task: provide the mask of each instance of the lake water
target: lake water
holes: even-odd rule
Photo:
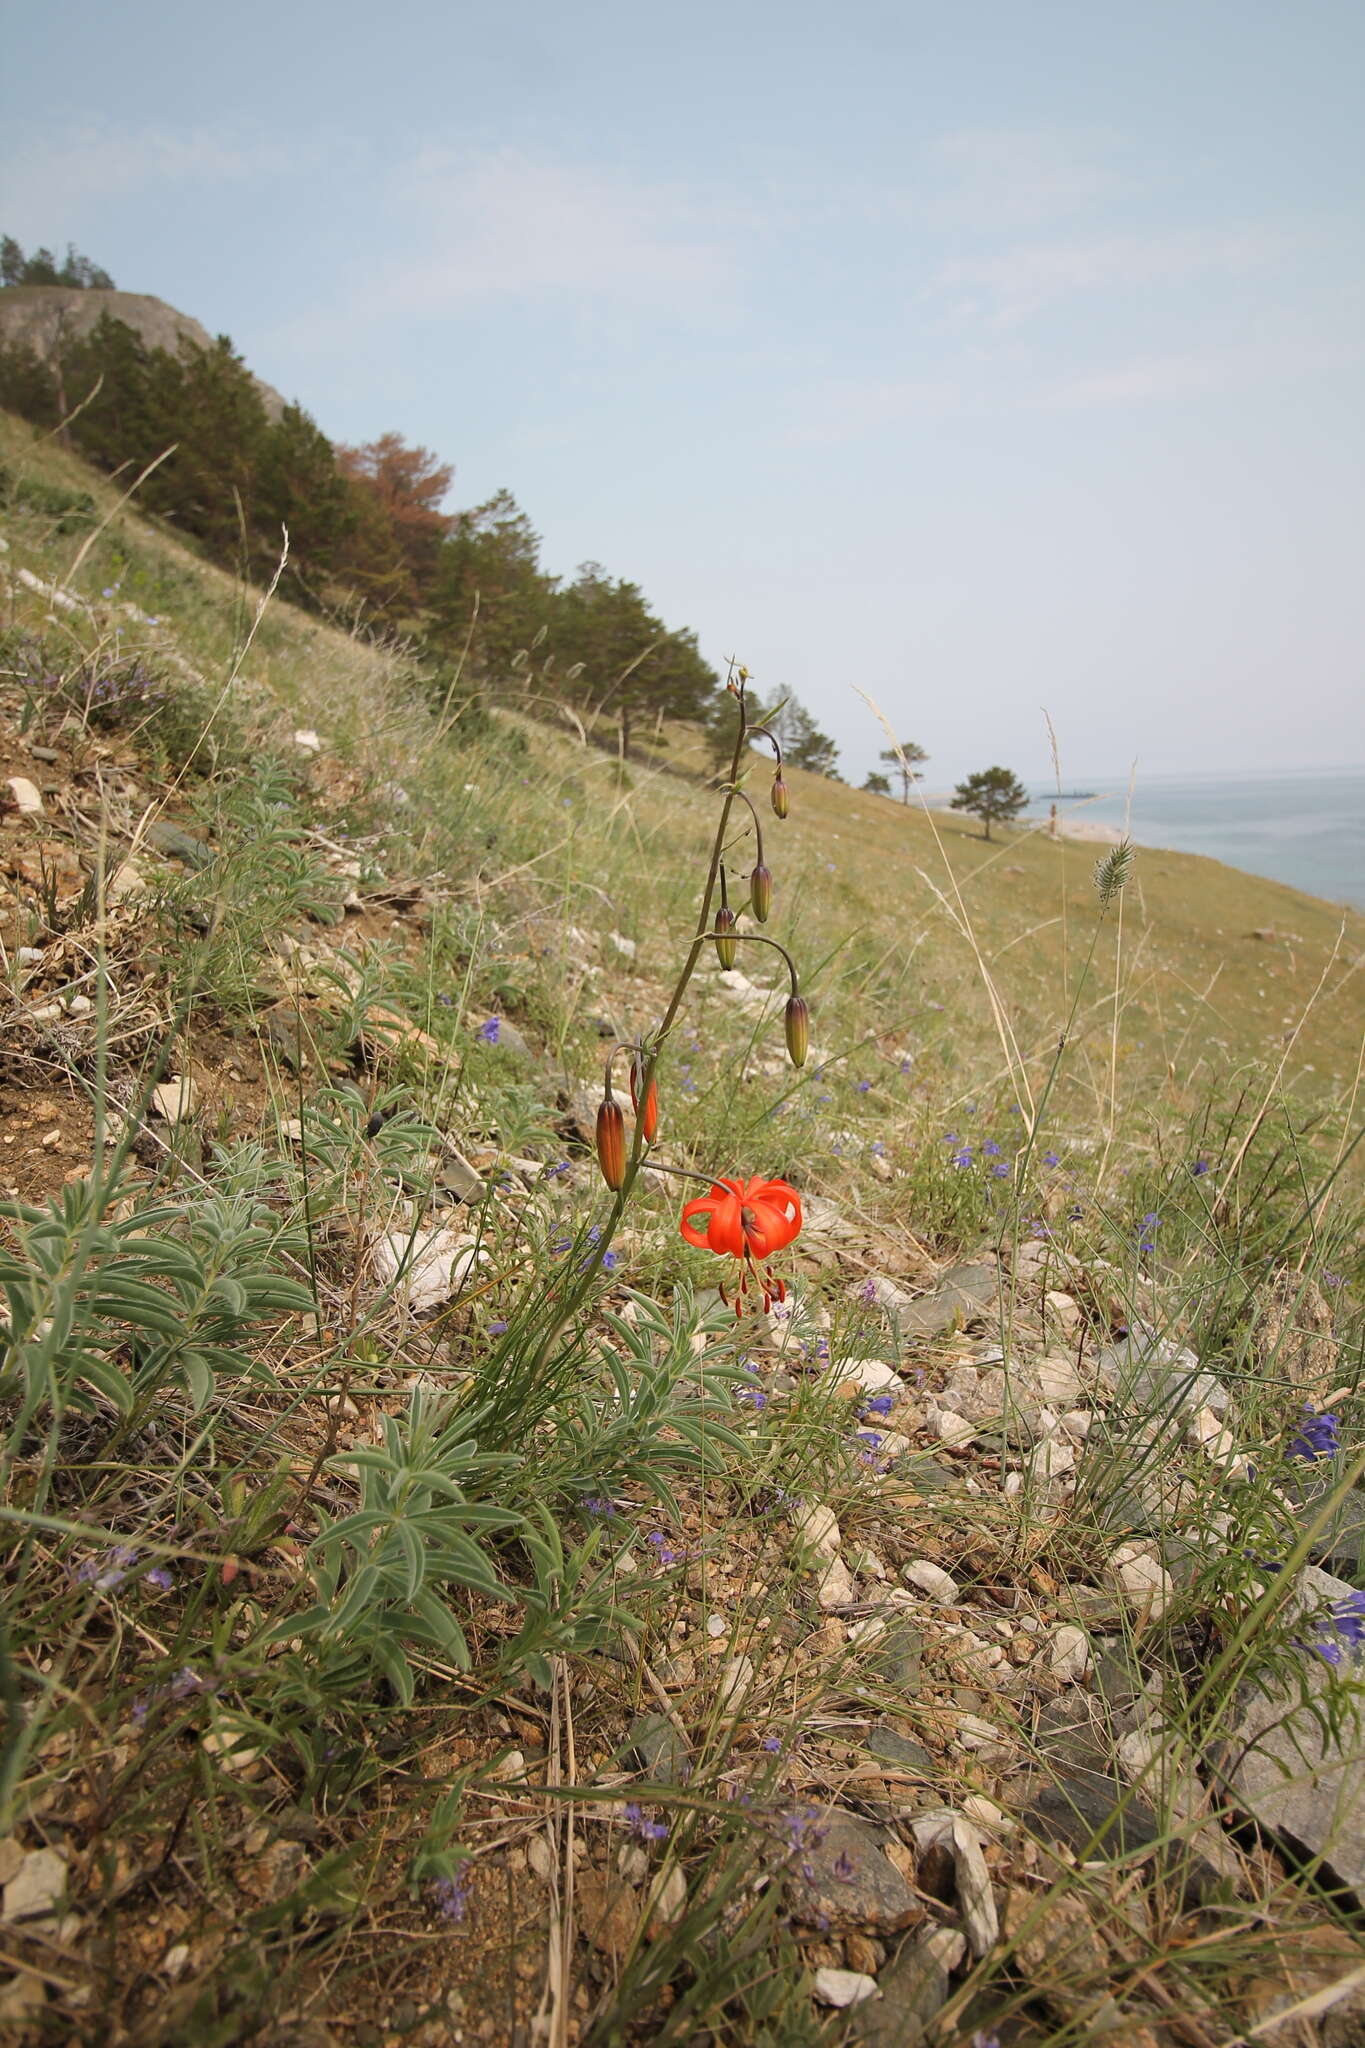
[[[1139,776],[1131,798],[1131,836],[1137,844],[1204,855],[1332,901],[1365,907],[1365,767],[1243,777]],[[1109,778],[1085,777],[1066,783],[1067,790],[1095,790],[1101,800],[1082,803],[1062,800],[1058,806],[1064,816],[1122,828],[1129,813],[1126,775]],[[1051,794],[1035,789],[1032,816],[1045,815]]]

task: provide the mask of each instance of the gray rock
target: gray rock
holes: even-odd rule
[[[903,1336],[934,1336],[949,1328],[957,1321],[968,1322],[979,1319],[984,1311],[995,1308],[1001,1284],[999,1270],[996,1264],[973,1263],[955,1267],[944,1273],[935,1292],[896,1311],[896,1320]]]
[[[669,1720],[662,1713],[638,1716],[629,1730],[627,1740],[630,1756],[651,1781],[660,1784],[685,1784],[691,1775],[691,1764],[686,1745]]]
[[[1213,1752],[1219,1771],[1235,1799],[1260,1826],[1291,1838],[1356,1893],[1365,1894],[1365,1735],[1358,1706],[1346,1700],[1337,1739],[1318,1720],[1334,1681],[1333,1671],[1309,1649],[1304,1650],[1306,1699],[1280,1685],[1246,1686],[1228,1735]],[[1303,1572],[1295,1598],[1300,1612],[1313,1613],[1352,1597],[1353,1587],[1311,1566]],[[1333,1643],[1332,1633],[1308,1623],[1304,1639]],[[1340,1650],[1347,1670],[1352,1647],[1343,1644]]]
[[[481,1199],[485,1191],[484,1180],[457,1149],[447,1145],[442,1153],[436,1183],[437,1189],[453,1203],[474,1203]]]
[[[178,861],[187,868],[196,869],[211,865],[215,856],[212,848],[169,820],[160,820],[149,825],[144,835],[148,844],[167,858]]]
[[[885,1853],[885,1845],[896,1838],[839,1808],[809,1809],[810,1819],[795,1830],[789,1866],[789,1892],[792,1915],[802,1922],[839,1931],[865,1930],[877,1934],[893,1934],[921,1921],[925,1910],[905,1877]]]
[[[1132,1797],[1118,1810],[1128,1789],[1115,1764],[1115,1776],[1106,1779],[1097,1773],[1059,1777],[1037,1791],[1025,1811],[1024,1821],[1038,1833],[1096,1861],[1134,1857],[1157,1843],[1163,1832],[1149,1806],[1139,1797]]]
[[[893,1964],[881,1973],[879,1980],[880,1999],[857,2009],[850,2038],[865,2048],[919,2048],[927,2028],[947,2001],[950,1988],[950,1965],[956,1952],[959,1959],[965,1946],[960,1935],[944,1928],[922,1931],[903,1946]]]
[[[911,1691],[919,1684],[924,1639],[908,1621],[900,1621],[889,1626],[884,1637],[878,1642],[870,1664],[871,1673],[885,1684],[901,1691]]]
[[[521,1032],[506,1017],[498,1017],[499,1026],[496,1049],[514,1058],[530,1062],[536,1060],[536,1054]],[[594,1131],[595,1127],[595,1113],[594,1109]]]
[[[934,1759],[926,1748],[915,1740],[904,1736],[888,1726],[872,1727],[863,1739],[862,1748],[877,1761],[900,1771],[907,1771],[919,1776],[930,1777],[935,1769]]]
[[[1127,1407],[1172,1416],[1208,1407],[1221,1418],[1231,1405],[1228,1390],[1212,1372],[1204,1370],[1195,1352],[1158,1337],[1149,1330],[1136,1324],[1126,1339],[1101,1349],[1096,1363],[1100,1383]]]

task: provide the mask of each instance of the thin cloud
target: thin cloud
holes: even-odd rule
[[[152,129],[135,132],[89,127],[13,148],[6,183],[6,210],[17,228],[73,214],[88,201],[163,189],[170,185],[278,180],[298,174],[306,159],[318,153],[265,134],[207,127],[182,130]]]
[[[1194,278],[1244,276],[1270,267],[1296,246],[1291,237],[1280,231],[1255,228],[1232,231],[1189,230],[1126,234],[1083,240],[1025,243],[991,254],[957,258],[941,267],[932,287],[958,317],[979,320],[1001,328],[1016,327],[1059,301],[1087,293],[1122,292],[1179,284]]]
[[[1125,187],[1128,178],[1111,160],[1120,146],[1117,138],[1107,134],[1040,129],[980,127],[939,136],[928,151],[929,187],[919,210],[931,225],[951,230],[970,230],[993,234],[1036,228],[1091,211],[1103,202],[1112,201]]]
[[[542,162],[508,150],[470,159],[428,150],[397,175],[391,190],[392,205],[421,225],[421,251],[386,268],[384,295],[415,314],[454,309],[478,300],[562,294],[615,299],[654,306],[688,304],[699,314],[734,283],[737,269],[732,224],[719,205],[710,207],[689,192],[575,166]]]
[[[1358,366],[1365,351],[1358,347],[1308,341],[1139,358],[1063,379],[1035,396],[1033,404],[1047,410],[1074,410],[1178,401],[1211,393],[1224,393],[1268,383],[1292,382]]]

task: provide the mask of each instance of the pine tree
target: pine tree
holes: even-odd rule
[[[1026,807],[1029,801],[1028,793],[1012,772],[1002,767],[996,766],[974,774],[956,786],[950,807],[976,815],[983,819],[986,840],[990,839],[992,822],[1009,822]]]
[[[894,747],[883,750],[878,758],[890,766],[893,773],[899,777],[902,787],[902,801],[908,805],[913,783],[923,779],[916,769],[916,764],[929,759],[927,752],[915,742],[907,740]]]

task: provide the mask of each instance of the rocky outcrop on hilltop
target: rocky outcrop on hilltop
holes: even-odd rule
[[[201,323],[154,296],[113,289],[87,289],[62,286],[14,286],[0,291],[0,342],[28,347],[42,362],[51,363],[65,345],[88,335],[105,315],[130,327],[147,347],[175,352],[183,340],[204,351],[213,347],[213,338]],[[280,419],[286,400],[273,388],[258,378],[254,380],[270,421]]]

